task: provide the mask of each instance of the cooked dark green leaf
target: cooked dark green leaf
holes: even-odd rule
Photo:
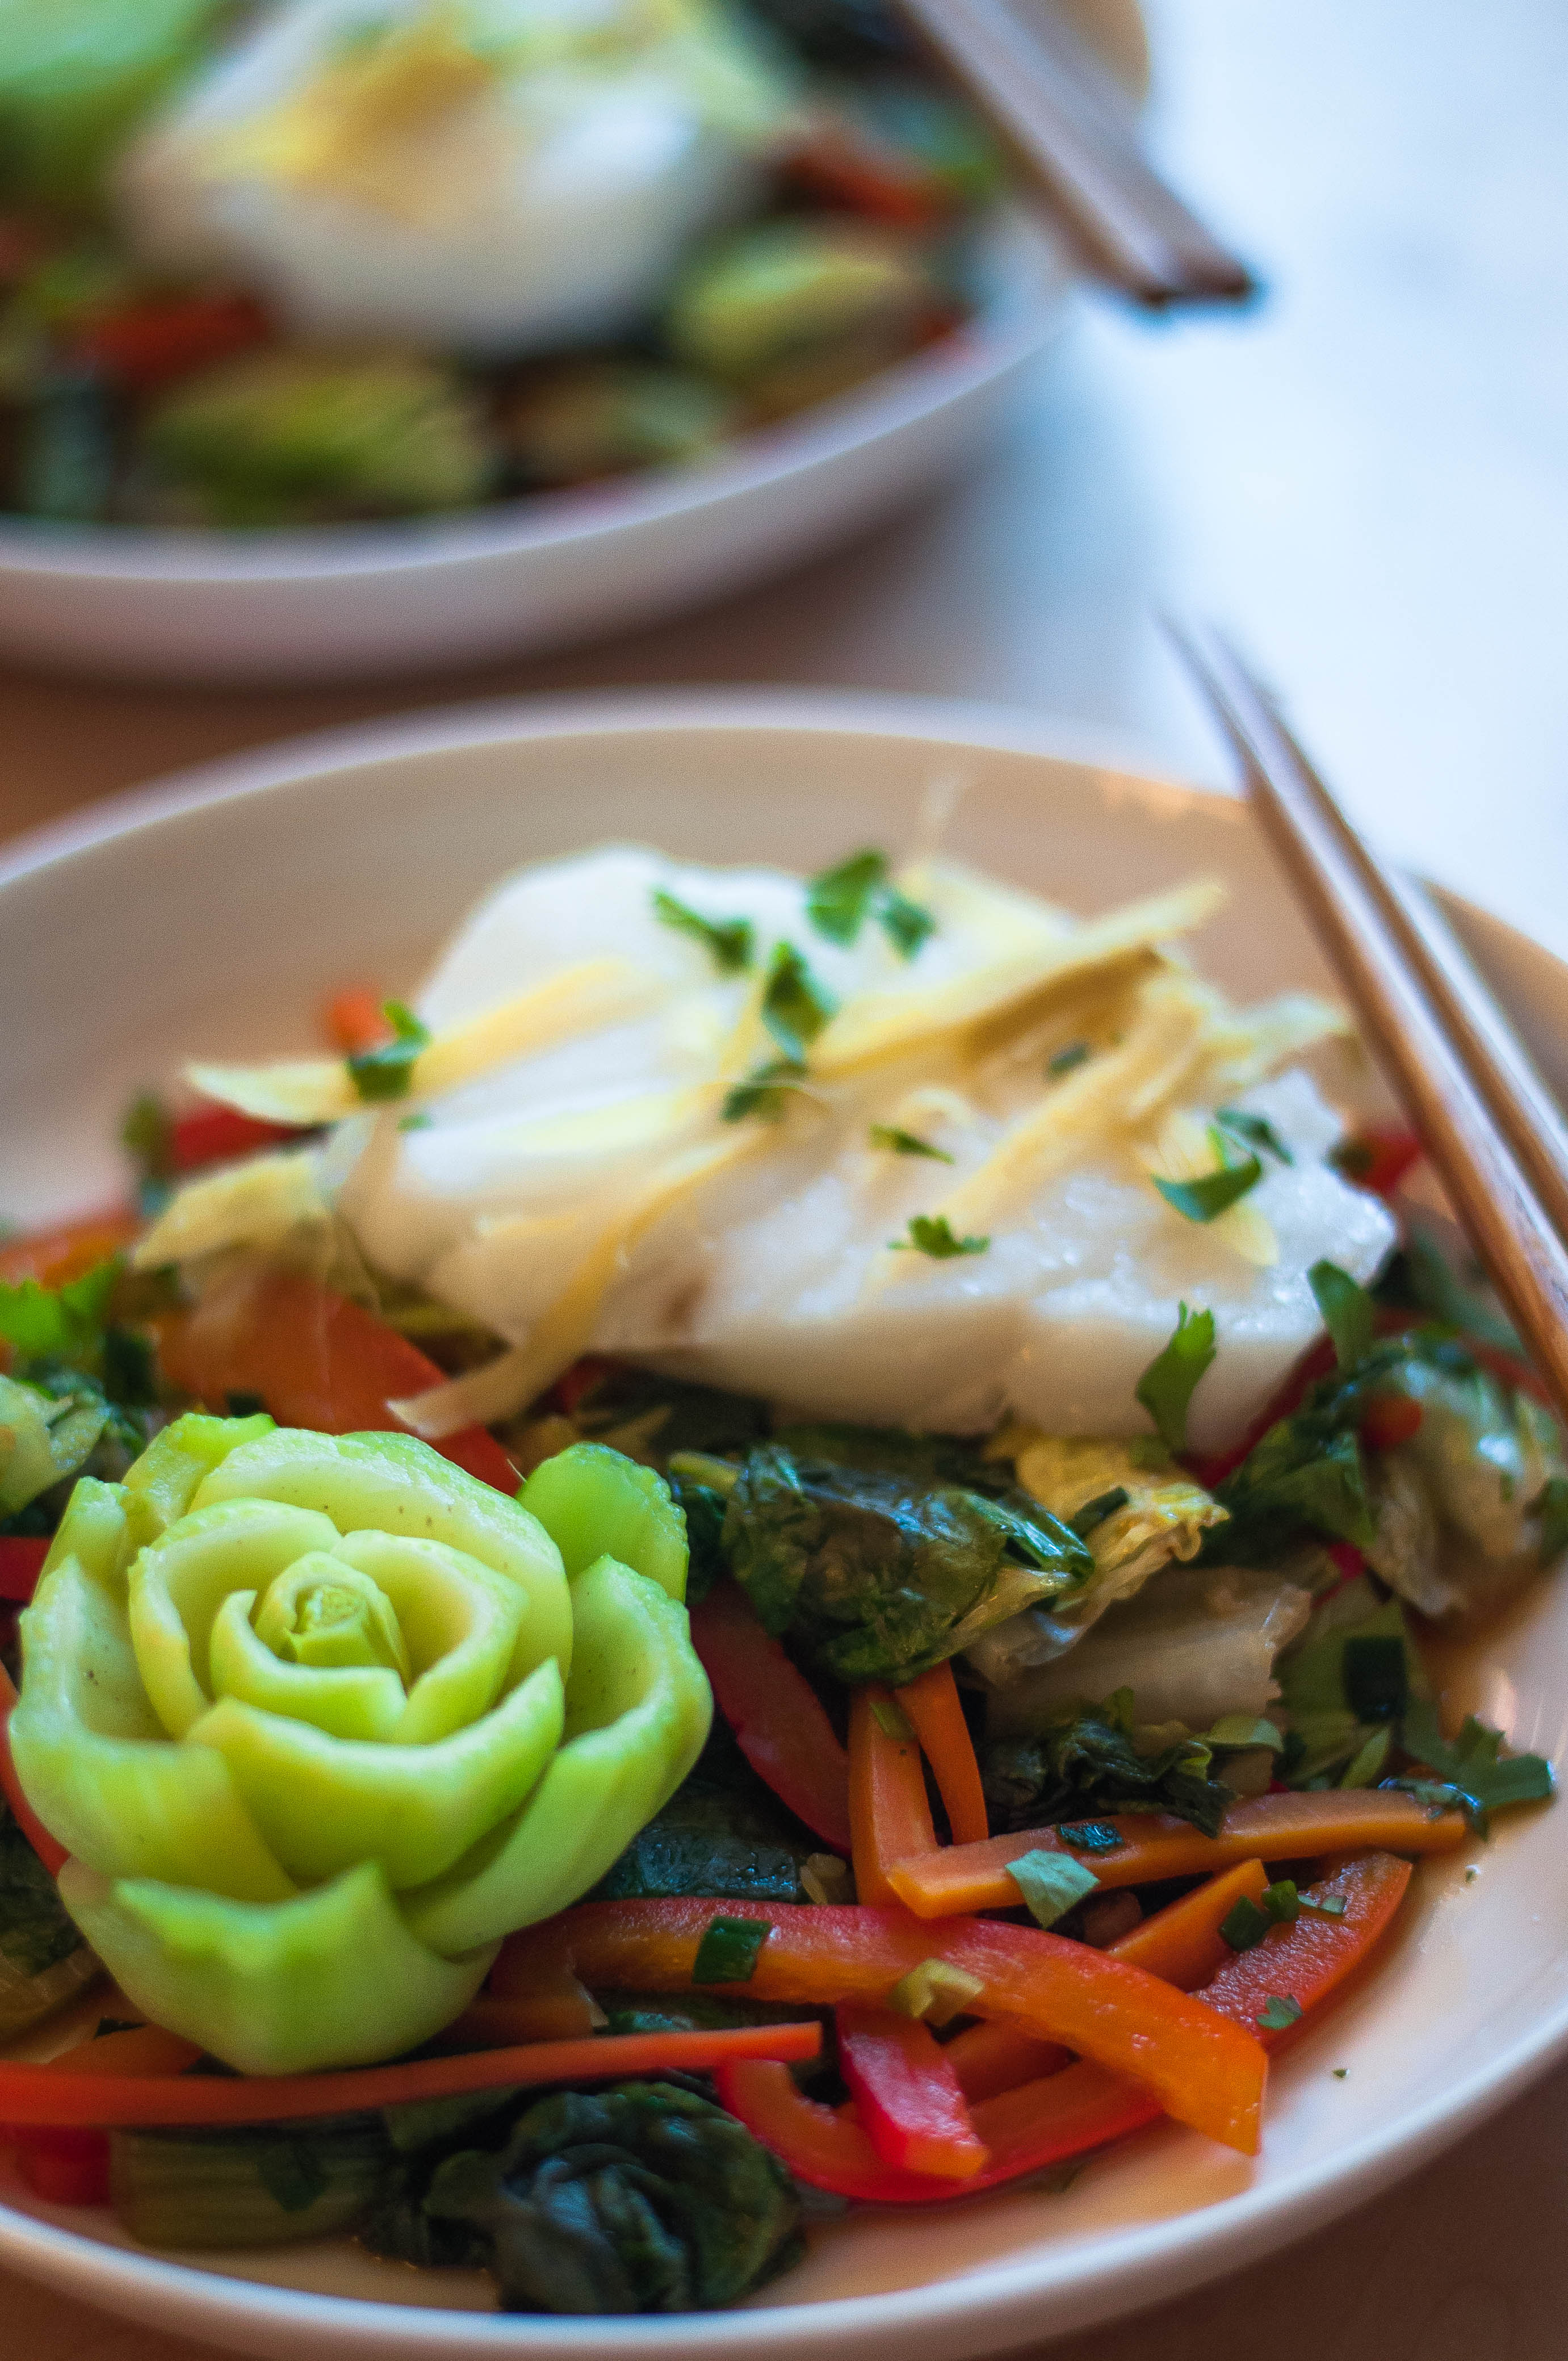
[[[793,2259],[801,2205],[786,2170],[737,2121],[707,2100],[668,2082],[643,2082],[587,2092],[561,2092],[528,2106],[499,2152],[466,2149],[438,2165],[422,2204],[429,2217],[472,2230],[484,2244],[503,2311],[591,2315],[702,2311],[730,2305]]]
[[[835,1013],[836,1002],[814,975],[800,951],[785,940],[773,947],[765,981],[760,1013],[763,1023],[785,1060],[804,1064],[808,1049]]]
[[[1135,1397],[1150,1415],[1166,1447],[1175,1454],[1185,1449],[1188,1415],[1193,1392],[1216,1356],[1215,1324],[1212,1310],[1191,1312],[1184,1301],[1179,1305],[1177,1326],[1160,1354],[1146,1367],[1135,1389]]]
[[[1398,1719],[1405,1711],[1409,1692],[1407,1642],[1401,1634],[1352,1634],[1345,1639],[1343,1651],[1343,1679],[1347,1703],[1361,1722],[1375,1723]]]
[[[1058,1832],[1062,1841],[1076,1850],[1092,1854],[1107,1852],[1119,1849],[1123,1841],[1119,1832],[1110,1823],[1091,1822],[1063,1823],[1058,1824]]]
[[[901,1155],[927,1158],[951,1165],[955,1160],[950,1154],[935,1147],[908,1131],[896,1126],[872,1125],[870,1128],[870,1139],[872,1146]]]
[[[652,895],[653,910],[663,923],[697,941],[709,954],[720,973],[741,972],[751,964],[754,948],[754,931],[751,921],[743,917],[710,921],[662,888]]]
[[[1088,1501],[1067,1521],[1074,1532],[1085,1539],[1101,1524],[1126,1505],[1130,1496],[1125,1487],[1117,1486]]]
[[[982,1780],[993,1828],[1004,1831],[1079,1819],[1088,1812],[1158,1811],[1183,1818],[1208,1835],[1216,1835],[1234,1795],[1211,1773],[1207,1748],[1184,1739],[1146,1755],[1135,1751],[1119,1697],[1080,1708],[1032,1738],[992,1741],[982,1752]]]
[[[1309,1282],[1333,1345],[1337,1365],[1343,1372],[1365,1360],[1375,1341],[1375,1304],[1369,1293],[1343,1269],[1326,1258],[1317,1261],[1309,1271]]]
[[[368,1103],[382,1103],[406,1096],[411,1089],[413,1065],[431,1039],[428,1030],[402,1002],[389,999],[382,1013],[393,1030],[393,1039],[349,1055],[345,1063],[360,1100]]]
[[[844,1683],[904,1682],[956,1653],[991,1622],[1036,1599],[1064,1595],[1086,1581],[1094,1563],[1086,1545],[1033,1501],[987,1498],[916,1468],[893,1468],[795,1455],[781,1439],[749,1453],[729,1501],[723,1533],[725,1556],[770,1634],[796,1638],[809,1658]]]
[[[956,1236],[946,1215],[916,1214],[909,1219],[907,1239],[889,1241],[893,1250],[916,1250],[934,1259],[940,1260],[981,1254],[988,1249],[991,1242],[989,1236]]]

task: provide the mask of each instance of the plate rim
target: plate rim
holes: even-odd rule
[[[705,2352],[756,2361],[823,2349],[918,2361],[964,2349],[977,2354],[1042,2334],[1029,2310],[1049,2295],[1051,2337],[1131,2313],[1278,2251],[1419,2169],[1527,2089],[1568,2051],[1568,1990],[1500,2052],[1382,2130],[1266,2189],[1255,2188],[1139,2227],[1093,2234],[1047,2259],[1001,2259],[941,2280],[867,2295],[659,2318],[530,2319],[278,2287],[102,2242],[0,2203],[0,2261],[103,2309],[242,2350],[275,2351],[280,2335],[307,2325],[342,2352],[457,2356],[506,2342],[540,2361],[568,2361],[603,2348],[636,2353]],[[470,701],[294,737],[173,773],[16,839],[0,850],[0,891],[148,827],[369,763],[541,739],[750,730],[885,739],[1063,761],[1248,831],[1247,808],[1235,796],[1174,778],[1128,735],[1006,705],[833,688],[646,689]],[[1568,962],[1497,915],[1446,896],[1483,936],[1511,939],[1539,983],[1568,993]]]

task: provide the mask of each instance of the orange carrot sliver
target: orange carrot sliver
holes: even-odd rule
[[[1006,2020],[983,2020],[966,2027],[944,2045],[944,2054],[952,2067],[965,2098],[971,2102],[982,2101],[1016,2087],[1019,2083],[1045,2079],[1070,2063],[1073,2053],[1065,2048],[1025,2034]]]
[[[1115,1850],[1077,1852],[1053,1826],[930,1851],[912,1845],[909,1856],[890,1864],[886,1877],[898,1899],[921,1918],[948,1917],[1015,1905],[1018,1890],[1008,1873],[1009,1864],[1031,1850],[1062,1851],[1087,1861],[1103,1886],[1115,1887],[1212,1873],[1249,1859],[1277,1861],[1377,1848],[1409,1853],[1451,1850],[1465,1840],[1465,1822],[1457,1812],[1430,1817],[1426,1807],[1403,1793],[1373,1789],[1270,1795],[1238,1803],[1228,1811],[1219,1836],[1208,1839],[1187,1823],[1164,1815],[1129,1815],[1102,1823],[1115,1828],[1120,1842]]]
[[[925,1786],[920,1748],[914,1736],[903,1740],[888,1734],[881,1717],[892,1719],[897,1710],[888,1689],[872,1685],[852,1693],[850,1714],[850,1815],[856,1889],[860,1901],[872,1905],[897,1903],[888,1881],[890,1864],[913,1854],[936,1853],[936,1839]]]
[[[52,2072],[119,2078],[179,2075],[196,2063],[203,2054],[199,2046],[150,2023],[96,2037],[91,2037],[45,2062]]]
[[[1269,1883],[1263,1861],[1254,1859],[1237,1864],[1146,1919],[1108,1947],[1111,1955],[1140,1967],[1187,1992],[1197,1992],[1236,1954],[1218,1931],[1239,1900],[1257,1901]]]
[[[392,1029],[384,1014],[383,997],[366,988],[349,988],[334,995],[324,1009],[324,1029],[329,1042],[345,1055],[356,1055],[392,1039]]]
[[[88,2074],[49,2066],[0,2060],[0,2121],[12,2125],[221,2125],[324,2117],[475,2092],[652,2075],[674,2070],[706,2072],[727,2060],[763,2059],[787,2062],[817,2055],[821,2027],[814,2021],[704,2032],[606,2036],[301,2076],[220,2078],[172,2074],[127,2076]]]
[[[949,1661],[944,1661],[896,1691],[896,1701],[910,1721],[934,1774],[948,1817],[954,1844],[983,1841],[989,1836],[989,1821],[978,1763]]]

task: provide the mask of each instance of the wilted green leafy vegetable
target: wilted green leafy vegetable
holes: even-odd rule
[[[1206,1834],[1215,1834],[1234,1796],[1232,1790],[1210,1774],[1210,1750],[1201,1741],[1182,1737],[1145,1755],[1134,1746],[1130,1693],[1123,1692],[1098,1706],[1085,1705],[1032,1738],[994,1741],[983,1751],[982,1777],[993,1828],[1010,1829],[1077,1820],[1091,1812],[1160,1811],[1185,1819]]]
[[[742,2125],[704,2098],[670,2083],[651,2082],[554,2095],[527,2108],[499,2153],[469,2149],[449,2157],[435,2170],[422,2205],[428,2217],[477,2238],[495,2276],[502,2310],[584,2315],[698,2311],[729,2306],[793,2259],[800,2203],[787,2173]]]

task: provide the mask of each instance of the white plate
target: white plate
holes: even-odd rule
[[[0,520],[0,654],[75,670],[230,682],[307,681],[483,661],[657,619],[795,562],[862,528],[954,468],[984,439],[1017,372],[1049,343],[1060,322],[1069,274],[1058,249],[1036,225],[1007,221],[989,247],[986,299],[968,326],[841,397],[730,444],[708,461],[421,522],[242,533],[181,532]]]
[[[348,978],[405,985],[474,896],[509,865],[614,836],[639,836],[686,857],[812,865],[863,842],[907,843],[927,789],[958,781],[967,789],[948,840],[955,851],[1075,906],[1097,907],[1198,871],[1223,874],[1234,897],[1204,941],[1205,965],[1242,993],[1323,981],[1320,962],[1242,806],[1118,770],[1050,726],[902,700],[805,695],[657,697],[484,708],[318,740],[211,769],[34,840],[0,862],[0,1208],[22,1218],[93,1204],[115,1186],[113,1123],[132,1087],[168,1075],[192,1049],[237,1054],[309,1038],[312,1008]],[[943,2361],[1104,2320],[1258,2257],[1410,2170],[1523,2086],[1568,2048],[1568,1848],[1550,1810],[1423,1871],[1379,1967],[1277,2063],[1255,2165],[1165,2125],[1092,2161],[1068,2194],[1005,2191],[911,2218],[870,2212],[818,2234],[804,2266],[744,2311],[662,2321],[510,2319],[451,2307],[484,2301],[478,2282],[415,2275],[334,2246],[181,2264],[128,2249],[102,2215],[60,2212],[19,2196],[0,2208],[0,2257],[14,2268],[124,2315],[258,2356],[481,2361],[504,2350],[533,2361],[707,2354],[753,2361]],[[1476,1703],[1520,1745],[1562,1753],[1568,1694],[1568,1593],[1542,1587],[1481,1653]],[[1568,970],[1505,928],[1471,916],[1476,939],[1542,1038],[1568,1040]]]

